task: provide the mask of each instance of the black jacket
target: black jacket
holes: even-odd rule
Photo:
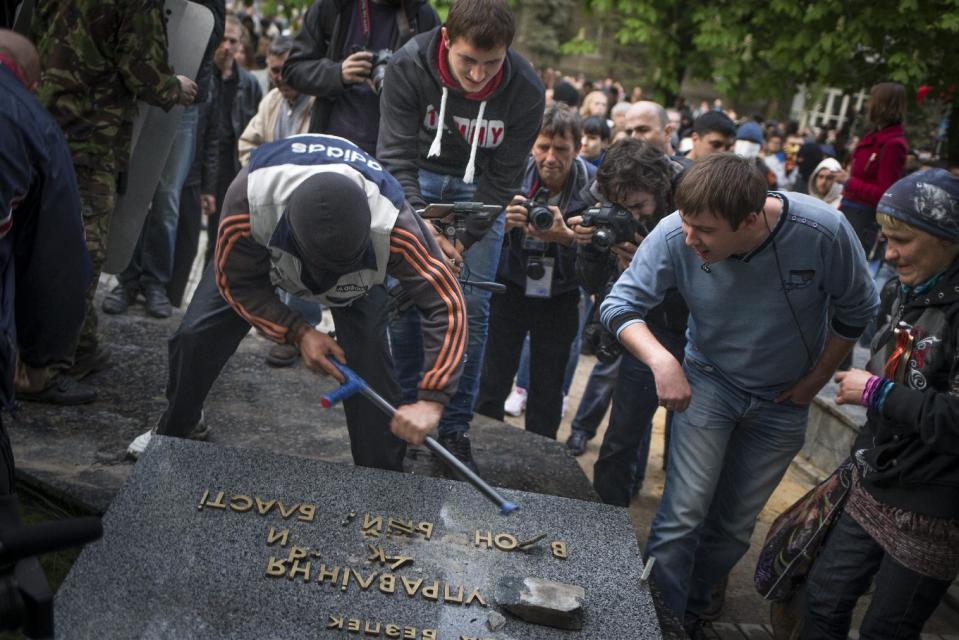
[[[471,146],[461,131],[469,132],[476,124],[482,102],[465,98],[461,90],[449,89],[444,123],[437,123],[443,89],[437,65],[440,28],[413,38],[394,55],[387,69],[381,101],[381,117],[376,157],[403,186],[409,201],[416,209],[425,205],[419,188],[418,173],[420,169],[462,178],[469,161]],[[486,101],[475,164],[475,201],[491,204],[503,204],[510,200],[521,183],[526,159],[541,128],[544,105],[543,85],[529,63],[510,48],[503,66],[502,82]],[[434,140],[437,125],[443,127],[440,155],[428,159],[428,152]]]
[[[556,296],[579,288],[575,267],[577,248],[575,241],[569,248],[557,243],[547,243],[545,250],[531,251],[524,249],[525,232],[521,229],[515,228],[505,235],[503,248],[497,273],[497,279],[525,289],[527,264],[530,256],[539,255],[554,258],[554,268],[551,289],[551,296]],[[573,162],[569,176],[558,205],[563,214],[564,219],[579,215],[594,203],[588,189],[596,168],[578,156]],[[529,156],[523,183],[520,191],[523,196],[533,197],[539,185],[539,177],[533,158]]]
[[[936,286],[926,293],[907,297],[901,293],[898,279],[892,279],[883,290],[879,330],[873,342],[872,355],[867,370],[882,377],[884,365],[897,346],[893,329],[901,320],[913,326],[917,334],[908,358],[903,358],[895,372],[895,385],[883,403],[881,413],[869,409],[867,421],[853,447],[853,453],[862,474],[864,487],[882,503],[918,513],[941,518],[959,518],[959,349],[959,259]]]
[[[232,167],[219,165],[218,170],[221,176],[227,176],[231,179],[237,174],[240,168],[239,157],[236,145],[247,125],[256,113],[263,96],[260,84],[252,74],[234,61],[234,74],[238,83],[231,107],[230,122],[220,122],[219,142],[223,144],[232,137],[233,155],[234,161]],[[218,99],[220,93],[224,91],[224,83],[219,72],[214,77],[216,82],[215,90]],[[214,112],[212,116],[217,119],[221,114]]]
[[[283,72],[284,80],[300,92],[316,97],[312,111],[309,132],[314,133],[325,133],[333,103],[347,88],[341,81],[341,66],[343,43],[347,36],[356,2],[352,0],[317,0],[309,9],[304,18],[303,26],[295,38],[294,45],[284,65]],[[413,34],[429,31],[441,23],[434,9],[424,0],[412,0],[404,3],[410,30]],[[393,51],[399,50],[409,38],[410,33],[398,28],[393,39]]]

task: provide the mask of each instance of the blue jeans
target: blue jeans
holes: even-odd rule
[[[924,576],[903,566],[884,552],[881,546],[852,518],[844,512],[830,531],[823,550],[812,567],[807,588],[807,605],[803,636],[804,640],[844,639],[848,637],[854,607],[872,582],[876,585],[868,610],[859,628],[860,640],[912,640],[920,637],[920,632],[950,586],[951,582]]]
[[[468,340],[462,373],[457,390],[443,413],[438,430],[441,436],[466,432],[472,419],[484,355],[487,336],[491,293],[467,286],[464,290],[468,320]],[[423,346],[419,313],[414,307],[392,323],[389,331],[394,364],[403,404],[415,402],[418,394],[417,387],[423,368]],[[465,265],[471,280],[494,281],[504,236],[505,217],[500,213],[492,227],[481,240],[470,247],[464,254]],[[469,201],[475,192],[475,184],[466,184],[459,178],[429,172],[421,169],[419,175],[421,194],[430,203]]]
[[[809,407],[765,400],[733,386],[713,367],[687,357],[683,366],[693,394],[687,410],[674,416],[668,455],[668,467],[664,493],[651,527],[646,553],[656,559],[652,574],[666,604],[680,620],[698,617],[708,607],[710,592],[729,572],[747,550],[757,517],[803,444]]]
[[[130,287],[160,286],[165,291],[172,277],[174,253],[181,192],[194,159],[196,134],[198,118],[198,106],[184,107],[176,133],[136,247],[129,265],[117,277],[121,284]]]

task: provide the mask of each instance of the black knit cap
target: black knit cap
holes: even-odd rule
[[[365,192],[355,181],[344,175],[333,172],[322,172],[308,178],[293,191],[288,204],[287,215],[294,241],[301,254],[304,263],[310,270],[329,271],[344,274],[359,268],[370,243],[371,214]]]
[[[959,178],[942,169],[926,169],[909,175],[893,184],[883,195],[877,207],[877,211],[898,219],[911,226],[948,241],[959,244]]]

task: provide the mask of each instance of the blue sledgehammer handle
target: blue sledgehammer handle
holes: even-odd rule
[[[348,367],[331,358],[330,362],[344,375],[346,382],[336,389],[321,396],[321,405],[325,408],[329,408],[335,404],[357,393],[362,394],[391,418],[395,414],[396,410],[390,403],[368,386],[364,380]],[[504,516],[518,509],[518,505],[506,500],[490,485],[465,465],[432,437],[426,436],[425,443],[428,448],[443,459],[445,463],[456,471],[495,504]]]

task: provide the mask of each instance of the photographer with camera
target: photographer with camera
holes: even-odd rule
[[[309,131],[339,136],[351,140],[368,153],[375,156],[380,116],[380,94],[386,66],[393,52],[403,46],[413,35],[431,30],[441,23],[435,11],[425,0],[317,0],[307,11],[300,31],[296,36],[292,50],[283,67],[283,78],[293,89],[316,98],[310,119]]]
[[[576,236],[565,220],[588,207],[592,200],[588,190],[595,168],[577,155],[581,134],[581,123],[578,114],[560,102],[548,108],[528,161],[520,195],[514,196],[505,210],[506,237],[496,280],[506,285],[506,292],[493,298],[490,308],[489,335],[476,406],[477,413],[499,420],[504,418],[504,402],[509,394],[518,366],[524,338],[530,333],[530,385],[525,417],[526,430],[554,439],[561,420],[563,379],[571,345],[576,336],[579,323],[579,285],[575,274]]]
[[[501,205],[509,201],[521,185],[526,159],[543,122],[544,86],[528,62],[510,48],[515,31],[515,20],[507,0],[457,0],[451,7],[444,26],[415,37],[393,56],[384,80],[377,157],[401,183],[412,206],[420,210],[427,202],[440,203],[475,201],[489,205]],[[474,287],[465,288],[469,322],[469,342],[460,386],[441,419],[438,441],[475,470],[467,432],[472,418],[486,341],[491,293]],[[456,246],[442,239],[443,251],[474,281],[494,280],[503,241],[504,217],[500,214],[486,234],[471,234]],[[415,394],[423,353],[419,318],[414,311],[393,322],[390,329],[394,361],[404,398],[410,398]]]
[[[577,273],[584,288],[602,300],[612,283],[629,264],[638,247],[649,232],[672,208],[672,179],[683,168],[667,158],[660,149],[642,140],[626,139],[611,146],[596,175],[596,189],[608,204],[589,210],[581,217],[572,220],[580,246],[576,262]],[[597,344],[597,357],[610,362],[622,353],[622,358],[614,386],[610,419],[594,469],[594,485],[603,502],[628,507],[635,486],[641,485],[648,455],[653,417],[659,405],[652,373],[649,367],[621,348],[613,335],[600,325],[593,338]],[[681,296],[673,290],[647,317],[647,324],[663,345],[679,359],[683,351],[688,310]]]

